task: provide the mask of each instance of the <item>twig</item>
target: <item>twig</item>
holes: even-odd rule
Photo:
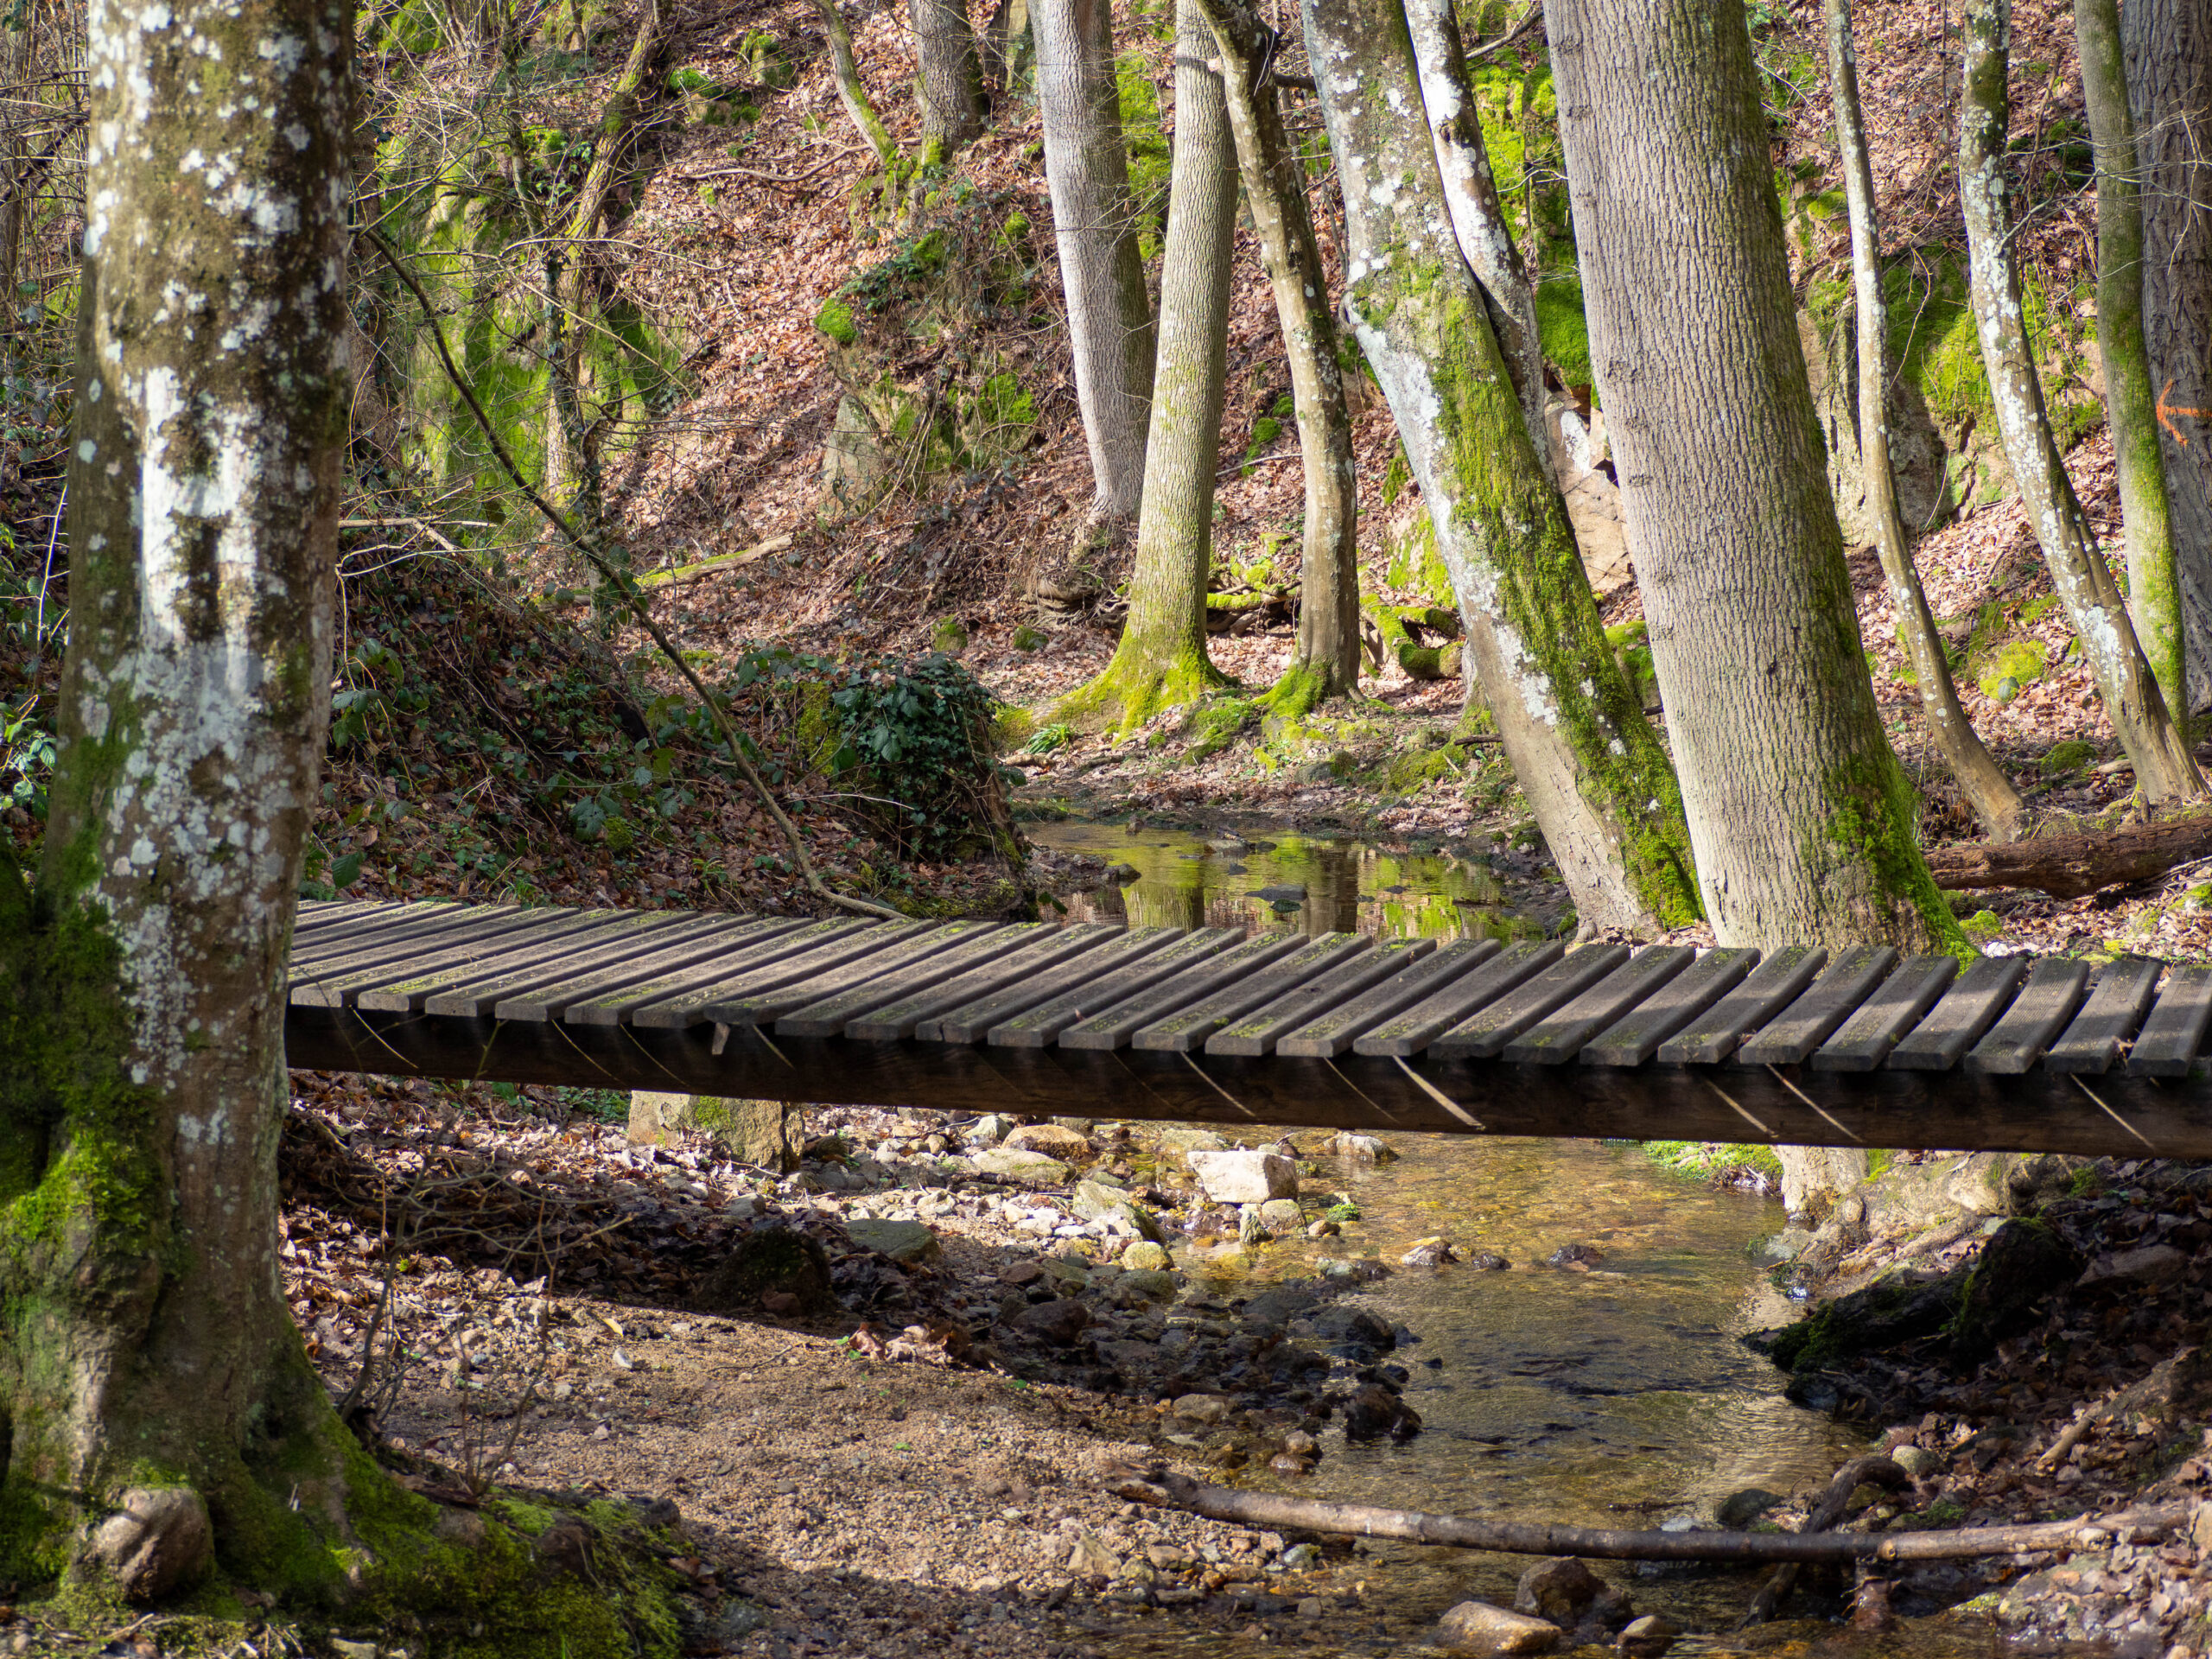
[[[505,442],[501,438],[450,353],[434,304],[412,273],[376,232],[364,226],[361,234],[374,247],[421,307],[444,372],[470,410],[500,465],[521,493],[626,601],[633,615],[711,714],[735,764],[787,840],[804,881],[815,895],[847,909],[893,920],[910,919],[896,909],[835,892],[823,882],[816,870],[798,828],[767,787],[746,753],[727,711],[654,619],[635,587],[524,478]]]
[[[1872,1481],[1894,1490],[1910,1484],[1910,1477],[1887,1455],[1875,1454],[1853,1459],[1838,1471],[1823,1497],[1808,1516],[1798,1536],[1829,1532],[1842,1517],[1852,1493],[1860,1485]],[[1759,1590],[1738,1628],[1743,1629],[1768,1621],[1796,1582],[1802,1563],[1791,1561],[1777,1567]]]

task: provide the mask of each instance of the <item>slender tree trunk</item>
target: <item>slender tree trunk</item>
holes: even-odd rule
[[[893,199],[902,168],[902,156],[870,100],[860,77],[854,54],[851,34],[835,0],[812,0],[830,47],[834,81],[842,109],[858,133],[875,157],[885,175],[884,200]]]
[[[2123,516],[2125,551],[2129,575],[2127,605],[2135,631],[2184,749],[2188,734],[2185,639],[2181,620],[2169,501],[2144,329],[2144,231],[2138,143],[2126,83],[2117,0],[2075,0],[2075,12],[2084,93],[2094,145],[2098,226],[2097,332]]]
[[[1867,673],[1789,287],[1766,125],[1739,0],[1549,0],[1548,22],[1595,370],[1607,419],[1707,912],[1724,944],[1959,941],[1955,921],[1928,874],[1916,838],[1916,802],[1885,738]]]
[[[1200,0],[1221,54],[1225,105],[1244,188],[1277,310],[1290,371],[1304,467],[1305,499],[1298,632],[1292,664],[1268,698],[1274,713],[1295,718],[1328,698],[1357,690],[1359,652],[1358,572],[1357,560],[1357,489],[1335,326],[1301,171],[1283,124],[1272,81],[1255,91],[1272,33],[1243,0]]]
[[[1309,48],[1340,179],[1350,240],[1344,310],[1389,402],[1460,603],[1465,652],[1497,723],[1506,753],[1588,929],[1647,930],[1681,924],[1697,914],[1694,884],[1673,770],[1608,647],[1557,485],[1534,448],[1481,292],[1456,243],[1427,122],[1412,119],[1421,106],[1413,49],[1400,0],[1304,0]]]
[[[1039,97],[1060,271],[1067,307],[1077,392],[1096,487],[1088,539],[1111,540],[1137,512],[1141,499],[1154,355],[1154,333],[1138,251],[1113,61],[1109,0],[1039,0],[1033,13]]]
[[[976,35],[964,0],[910,0],[910,16],[918,58],[918,97],[922,120],[921,164],[925,168],[940,168],[983,129],[982,78]]]
[[[2120,16],[2126,77],[2139,149],[2143,243],[2141,315],[2152,388],[2171,405],[2187,410],[2212,410],[2212,16],[2200,0],[2129,0]],[[2190,693],[2181,707],[2193,713],[2212,706],[2212,419],[2179,414],[2160,429]]]
[[[1891,375],[1873,183],[1863,123],[1849,0],[1825,0],[1834,116],[1850,219],[1857,332],[1859,435],[1867,501],[1891,604],[1916,678],[1923,716],[1939,751],[1991,840],[2011,841],[2018,835],[2024,809],[2015,786],[1971,726],[1959,702],[1947,657],[1913,562],[1910,542],[1900,512],[1889,454],[1889,389]]]
[[[1405,0],[1405,12],[1419,75],[1421,96],[1446,200],[1459,247],[1489,301],[1491,318],[1518,394],[1533,448],[1548,467],[1550,460],[1544,364],[1532,284],[1505,220],[1482,136],[1478,105],[1465,71],[1465,54],[1452,0]]]
[[[1159,339],[1128,614],[1114,657],[1099,677],[1058,704],[1054,717],[1110,722],[1125,735],[1164,708],[1188,702],[1225,680],[1207,658],[1205,628],[1211,526],[1226,367],[1226,335],[1238,175],[1211,35],[1194,0],[1177,0],[1174,124],[1170,199],[1162,265]]]
[[[92,106],[70,517],[73,625],[61,700],[63,744],[36,896],[0,858],[0,1578],[42,1580],[69,1561],[144,1598],[206,1570],[213,1548],[230,1567],[262,1549],[326,1554],[339,1543],[352,1447],[292,1328],[276,1263],[276,1141],[288,1096],[283,1052],[285,969],[304,835],[316,793],[329,698],[337,492],[347,410],[345,225],[351,139],[351,10],[296,0],[179,0],[152,12],[94,0],[88,19]],[[223,66],[223,99],[203,95],[209,64]]]
[[[2119,739],[2134,764],[2139,788],[2153,803],[2199,798],[2205,783],[2172,720],[2057,453],[2024,326],[2021,291],[2005,197],[2004,161],[2008,123],[2009,0],[1967,0],[1964,12],[1960,173],[1961,205],[1967,235],[1973,309],[2004,447],[2025,512]]]

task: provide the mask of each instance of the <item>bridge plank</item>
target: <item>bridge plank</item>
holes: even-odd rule
[[[1510,945],[1489,959],[1478,961],[1466,973],[1380,1027],[1356,1039],[1354,1052],[1362,1056],[1404,1058],[1421,1052],[1444,1033],[1560,960],[1564,947],[1554,942],[1522,942]]]
[[[423,1001],[422,1012],[431,1016],[485,1017],[490,1015],[500,998],[559,982],[596,968],[612,966],[677,939],[708,931],[709,920],[696,914],[663,912],[648,914],[627,912],[569,942],[571,947],[539,961],[495,972],[492,976],[473,974],[451,985],[433,990]]]
[[[1189,934],[1184,930],[1168,926],[1118,930],[1119,937],[1073,959],[1026,975],[1021,980],[953,1007],[918,1025],[913,1034],[918,1040],[967,1044],[985,1041],[993,1027],[1073,992],[1095,985]]]
[[[1728,1058],[1745,1039],[1798,998],[1828,960],[1827,950],[1817,947],[1788,946],[1766,957],[1740,986],[1658,1047],[1655,1057],[1662,1065],[1716,1065]]]
[[[1205,1049],[1209,1054],[1262,1057],[1274,1049],[1279,1041],[1332,1008],[1348,1003],[1382,982],[1389,982],[1435,950],[1434,939],[1415,938],[1388,942],[1287,991],[1206,1039]]]
[[[2130,1052],[2126,1070],[2130,1077],[2186,1077],[2192,1068],[2208,1024],[2212,1024],[2212,965],[2176,966]]]
[[[331,927],[350,925],[362,929],[391,912],[404,907],[400,901],[302,901],[295,920],[294,938],[296,950],[302,940],[315,937]]]
[[[837,917],[798,925],[778,935],[747,939],[736,957],[756,983],[779,974],[789,983],[833,963],[849,959],[852,950],[836,954],[841,944],[863,950],[884,942],[880,937],[863,943],[863,937],[882,925],[852,917]],[[603,995],[571,1004],[563,1015],[565,1024],[613,1025],[633,1020],[648,1005],[664,1003],[705,986],[728,984],[734,957],[723,954],[643,982],[631,982]]]
[[[1127,1046],[1136,1031],[1243,979],[1304,946],[1306,940],[1299,934],[1271,931],[1255,936],[1217,956],[1211,956],[1118,1002],[1103,1004],[1090,1016],[1068,1024],[1057,1033],[1057,1046],[1071,1050],[1109,1051]],[[1002,1027],[994,1027],[992,1042],[998,1045]],[[1031,1017],[1026,1016],[1010,1025],[1023,1025]]]
[[[1132,1034],[1131,1046],[1137,1050],[1187,1053],[1202,1046],[1216,1033],[1295,988],[1332,969],[1347,958],[1371,951],[1374,941],[1367,935],[1331,931],[1311,938],[1291,954],[1139,1029]]]
[[[1724,948],[1706,950],[1696,961],[1660,986],[1654,994],[1587,1041],[1578,1057],[1582,1065],[1632,1068],[1652,1058],[1662,1043],[1739,983],[1761,957],[1758,949]]]
[[[1282,1056],[1332,1058],[1343,1053],[1372,1027],[1430,995],[1443,982],[1453,979],[1499,952],[1499,942],[1489,938],[1454,940],[1361,995],[1316,1018],[1278,1040],[1274,1052]]]
[[[1885,1061],[1886,1067],[1897,1070],[1948,1071],[1984,1033],[2012,1001],[2028,969],[2021,958],[1984,958],[1971,964],[1920,1025],[1900,1040]]]
[[[375,1012],[412,1012],[423,1009],[433,995],[529,968],[561,963],[592,950],[594,942],[607,938],[608,931],[635,913],[604,908],[548,912],[550,925],[543,931],[498,940],[490,954],[448,961],[440,957],[429,965],[415,963],[391,968],[384,978],[360,988],[351,1006]]]
[[[1771,1021],[1745,1039],[1734,1057],[1738,1066],[1799,1065],[1854,1011],[1898,963],[1898,952],[1888,946],[1853,946],[1836,957],[1818,981]]]
[[[1510,1062],[1556,1065],[1576,1057],[1590,1039],[1611,1027],[1688,968],[1697,957],[1694,947],[1651,946],[1637,951],[1629,962],[1522,1033],[1505,1047],[1503,1058]]]
[[[1126,936],[1122,925],[1094,923],[1050,928],[1011,954],[887,1006],[878,1007],[845,1025],[842,1034],[851,1040],[893,1041],[914,1036],[924,1023],[973,1001],[978,997],[1030,980],[1044,970],[1074,958],[1080,967],[1096,949]]]
[[[442,937],[426,950],[412,950],[402,957],[352,972],[321,977],[298,988],[297,999],[302,1006],[358,1006],[361,996],[379,993],[394,983],[423,980],[426,955],[447,979],[485,976],[493,963],[509,962],[518,953],[574,950],[582,939],[597,935],[623,912],[547,910],[521,912],[529,919],[522,925],[467,934],[449,942]],[[392,1000],[386,996],[373,1007],[387,1007]],[[408,1007],[409,1000],[401,997],[397,1006]]]
[[[1118,1015],[1157,988],[1167,993],[1192,976],[1198,986],[1185,997],[1199,995],[1214,982],[1209,964],[1223,962],[1261,946],[1270,947],[1258,959],[1268,960],[1289,948],[1282,935],[1267,934],[1248,940],[1242,928],[1211,927],[1197,930],[1094,982],[1062,988],[1037,1005],[996,1021],[987,1031],[988,1044],[999,1048],[1036,1049],[1048,1046],[1072,1027],[1103,1015]],[[1135,1012],[1138,1025],[1179,1001],[1148,1001]]]
[[[1955,957],[1909,957],[1875,992],[1811,1057],[1811,1068],[1817,1071],[1869,1071],[1882,1064],[1905,1033],[1916,1024],[1949,986],[1960,966]]]
[[[810,995],[777,1017],[774,1028],[779,1036],[824,1038],[838,1035],[859,1015],[889,1005],[1019,950],[1052,929],[1052,924],[1031,923],[973,931],[942,950],[899,965],[894,971],[863,977],[824,996],[813,983],[804,988]]]
[[[682,1030],[714,1021],[715,1007],[729,1006],[755,994],[776,990],[918,939],[933,931],[933,925],[922,922],[861,922],[848,932],[825,937],[799,956],[766,964],[749,961],[711,963],[695,973],[675,976],[688,987],[648,1001],[632,1012],[629,1024],[643,1028]]]
[[[552,912],[524,911],[512,906],[463,907],[471,912],[394,934],[379,944],[337,950],[290,970],[287,990],[287,1001],[307,1007],[342,1007],[345,988],[375,982],[396,967],[403,968],[432,956],[478,953],[491,944],[521,930],[542,928]]]
[[[783,918],[774,921],[752,920],[737,926],[710,926],[696,931],[673,928],[654,938],[647,951],[614,965],[594,962],[578,964],[577,973],[535,988],[500,996],[491,1008],[493,1017],[505,1021],[560,1021],[571,1006],[632,985],[646,982],[685,967],[751,950],[803,924],[801,918]]]
[[[1512,991],[1440,1035],[1426,1052],[1433,1058],[1494,1058],[1521,1033],[1613,971],[1630,957],[1627,946],[1590,944],[1569,953]]]
[[[518,906],[472,905],[450,899],[404,905],[361,919],[359,925],[316,929],[305,942],[296,942],[289,965],[294,977],[308,977],[311,967],[340,955],[357,954],[381,947],[403,938],[417,937],[450,928],[502,911],[520,914]]]
[[[2075,1014],[2088,977],[2088,964],[2077,959],[2052,957],[2036,960],[2019,994],[1985,1037],[1964,1058],[1966,1070],[1986,1075],[2017,1075],[2027,1071]]]
[[[2158,961],[2130,956],[2119,958],[2098,969],[2089,996],[2082,1009],[2044,1057],[2044,1065],[2048,1071],[2063,1074],[2101,1075],[2108,1070],[2122,1043],[2133,1037],[2150,1005],[2163,965]]]

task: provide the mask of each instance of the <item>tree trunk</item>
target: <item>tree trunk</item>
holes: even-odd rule
[[[1972,306],[2004,448],[2020,499],[2117,735],[2135,765],[2139,788],[2152,802],[2200,798],[2205,783],[2172,720],[2057,453],[2026,334],[2003,172],[2008,122],[2009,0],[1967,0],[1963,18],[1963,88],[1959,173],[1969,255]]]
[[[1533,448],[1548,467],[1550,458],[1543,358],[1532,284],[1508,228],[1483,139],[1477,103],[1465,71],[1465,54],[1452,0],[1405,0],[1405,13],[1418,71],[1422,100],[1451,221],[1459,249],[1489,301],[1491,318],[1517,393]]]
[[[235,1573],[307,1554],[302,1579],[336,1580],[353,1447],[293,1330],[276,1262],[276,1141],[288,1097],[283,1046],[285,969],[306,826],[317,791],[331,673],[337,488],[347,421],[346,226],[351,146],[351,12],[299,0],[175,0],[151,13],[95,4],[89,16],[92,115],[70,520],[73,623],[62,696],[62,747],[36,897],[0,864],[0,1578],[37,1582],[70,1564],[144,1599],[199,1575],[216,1553]],[[206,96],[202,77],[219,62],[224,97]]]
[[[2212,19],[2200,0],[2129,0],[2120,16],[2126,83],[2139,149],[2143,244],[2141,315],[2152,388],[2171,405],[2193,411],[2212,410]],[[2194,414],[2171,416],[2173,429],[2160,429],[2188,665],[2189,710],[2212,708],[2212,465],[2205,456],[2212,421]]]
[[[1165,708],[1189,702],[1225,680],[1208,659],[1205,643],[1206,593],[1226,362],[1226,330],[1238,176],[1210,30],[1193,0],[1177,0],[1173,143],[1170,200],[1162,264],[1158,356],[1153,383],[1135,567],[1128,590],[1129,611],[1115,655],[1098,677],[1058,704],[1053,718],[1109,723],[1126,735]]]
[[[2086,106],[2094,137],[2098,232],[2097,333],[2123,517],[2125,551],[2129,576],[2126,607],[2183,750],[2189,747],[2185,642],[2181,620],[2168,494],[2144,329],[2144,227],[2138,143],[2126,84],[2117,0],[2075,0],[2075,11]]]
[[[884,175],[883,200],[894,200],[902,167],[901,154],[874,108],[861,80],[854,54],[850,31],[837,7],[837,0],[811,0],[830,47],[834,82],[847,117],[874,156]]]
[[[1971,726],[1959,702],[1947,656],[1912,560],[1910,542],[1897,501],[1889,450],[1889,388],[1891,374],[1873,182],[1863,124],[1849,0],[1825,0],[1832,93],[1850,222],[1857,332],[1859,439],[1868,510],[1900,635],[1915,674],[1922,709],[1939,752],[1991,838],[2005,842],[2018,835],[2024,809],[2015,786]]]
[[[922,122],[920,163],[925,169],[940,168],[982,130],[983,124],[982,79],[976,35],[964,0],[910,0],[910,16],[918,57],[918,98]]]
[[[1032,14],[1046,168],[1077,384],[1096,490],[1088,538],[1113,539],[1140,507],[1146,461],[1146,436],[1154,371],[1154,334],[1139,254],[1121,124],[1110,33],[1109,0],[1040,0]]]
[[[1558,486],[1534,448],[1480,289],[1455,243],[1427,122],[1413,119],[1421,105],[1408,23],[1397,0],[1303,0],[1309,47],[1345,205],[1349,243],[1344,310],[1389,402],[1460,605],[1465,650],[1516,776],[1564,875],[1584,927],[1645,932],[1692,919],[1698,906],[1677,786],[1665,754],[1606,643]]]
[[[1793,1216],[1824,1214],[1827,1208],[1865,1180],[1870,1169],[1867,1153],[1862,1148],[1789,1146],[1777,1146],[1775,1150],[1783,1170],[1783,1196],[1786,1209]]]
[[[1911,945],[1960,941],[1956,922],[1928,874],[1916,838],[1916,804],[1886,740],[1867,672],[1792,300],[1766,130],[1743,10],[1737,0],[1552,0],[1547,14],[1595,371],[1605,409],[1705,904],[1720,942],[1735,946],[1883,939]]]
[[[1357,560],[1357,488],[1335,325],[1301,170],[1283,125],[1274,86],[1261,75],[1273,34],[1243,0],[1199,0],[1222,55],[1226,114],[1235,142],[1247,206],[1255,222],[1288,359],[1304,469],[1305,496],[1297,637],[1292,663],[1268,698],[1273,713],[1294,719],[1329,698],[1357,690],[1359,653],[1358,572]]]

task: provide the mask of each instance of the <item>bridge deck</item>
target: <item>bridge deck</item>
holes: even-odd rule
[[[1904,957],[1888,948],[1750,950],[1422,940],[1380,944],[1361,935],[958,922],[936,925],[416,902],[302,904],[294,944],[286,1033],[290,1064],[302,1068],[821,1102],[1370,1129],[2212,1156],[2212,1077],[2199,1051],[2212,1018],[2212,967],[2065,959]]]

